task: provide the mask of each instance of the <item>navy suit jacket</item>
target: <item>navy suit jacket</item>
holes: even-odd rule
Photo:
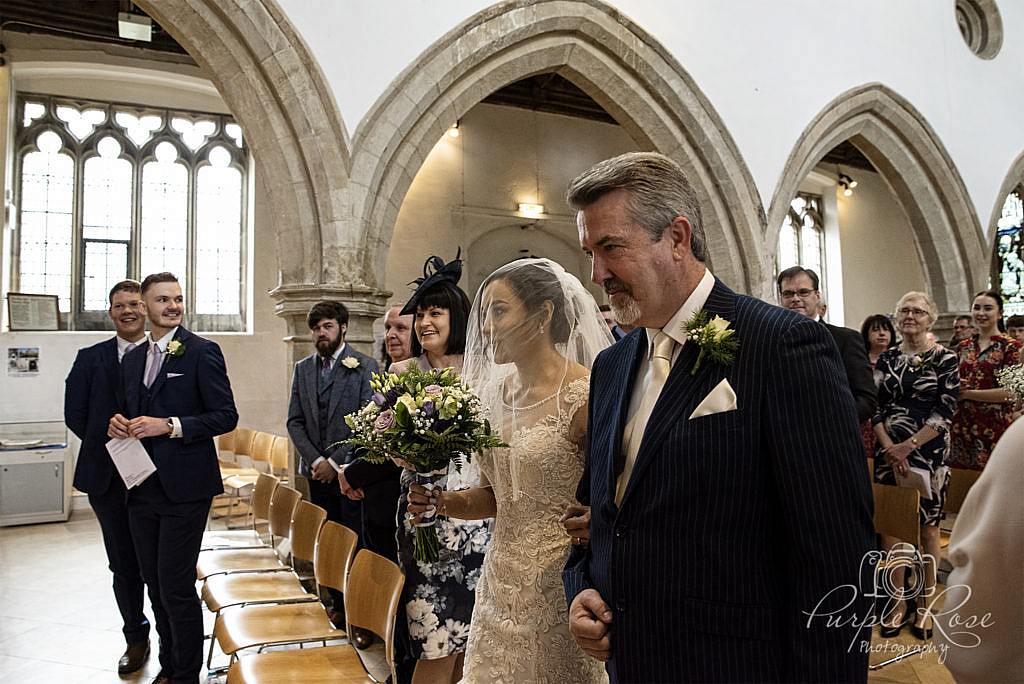
[[[64,415],[67,426],[82,441],[74,473],[74,488],[97,497],[106,492],[115,471],[106,447],[109,419],[121,409],[123,398],[116,339],[112,338],[80,350],[66,379],[64,402]]]
[[[211,498],[223,492],[215,442],[215,437],[231,431],[237,426],[238,417],[223,355],[217,344],[179,327],[173,339],[183,344],[184,351],[180,356],[166,355],[157,377],[149,389],[143,385],[148,349],[145,344],[126,354],[122,360],[122,373],[125,399],[124,414],[128,419],[143,415],[162,418],[179,417],[182,428],[182,438],[164,436],[144,439],[143,444],[156,465],[158,476],[168,498],[175,503]]]
[[[295,366],[286,428],[298,454],[300,475],[310,476],[312,463],[321,456],[328,457],[339,467],[351,461],[351,446],[342,444],[326,453],[326,447],[349,437],[351,432],[344,420],[345,415],[357,411],[370,401],[372,393],[369,385],[372,374],[379,370],[375,360],[353,349],[350,344],[346,344],[330,374],[329,386],[324,389],[330,393],[327,416],[326,443],[321,443],[320,434],[318,400],[318,379],[319,369],[315,353],[299,361]],[[360,364],[354,369],[346,368],[342,362],[347,358],[355,358]]]
[[[690,374],[700,349],[693,343],[684,344],[650,417],[620,508],[615,505],[616,460],[620,458],[624,423],[639,362],[648,349],[643,328],[598,355],[591,374],[587,463],[577,498],[592,508],[590,547],[575,547],[563,577],[569,602],[584,588],[595,588],[613,611],[609,673],[613,682],[740,681],[865,681],[867,662],[854,627],[827,627],[825,617],[809,620],[805,612],[843,609],[842,615],[864,620],[872,608],[861,587],[861,561],[874,547],[871,492],[854,406],[835,344],[824,327],[807,318],[732,291],[717,281],[703,309],[730,321],[741,347],[728,368],[705,359],[695,375]],[[737,410],[688,419],[695,407],[726,377],[737,395]]]
[[[861,422],[868,420],[874,415],[877,408],[877,389],[874,382],[872,369],[867,354],[862,336],[856,330],[824,323],[826,328],[832,336],[840,352],[849,386],[853,395],[858,417]]]

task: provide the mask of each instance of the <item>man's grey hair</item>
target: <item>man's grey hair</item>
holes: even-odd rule
[[[707,259],[706,238],[700,208],[693,188],[679,165],[662,154],[645,152],[631,152],[600,162],[574,179],[570,184],[567,193],[567,201],[574,209],[581,210],[597,201],[605,195],[619,189],[628,190],[630,198],[628,208],[631,219],[646,230],[653,242],[659,241],[667,228],[676,217],[682,216],[689,220],[691,227],[691,250],[695,258],[704,263]]]

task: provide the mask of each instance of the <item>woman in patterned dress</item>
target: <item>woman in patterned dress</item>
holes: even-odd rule
[[[973,300],[972,313],[977,331],[973,336],[960,342],[958,347],[961,388],[959,407],[953,421],[951,450],[949,466],[979,471],[983,469],[994,446],[1013,420],[1013,396],[1006,390],[999,387],[995,376],[996,372],[1021,362],[1021,342],[999,332],[998,324],[1002,316],[1002,301],[998,292],[985,291],[977,294]]]
[[[873,372],[876,367],[878,359],[883,352],[894,347],[898,344],[894,327],[888,316],[881,314],[875,314],[865,319],[861,327],[861,334],[869,360],[870,367]],[[868,418],[861,426],[862,439],[864,443],[866,455],[873,456],[875,449],[875,438],[872,422]]]
[[[441,543],[438,562],[419,562],[414,559],[415,529],[407,512],[407,496],[414,474],[406,469],[402,474],[402,493],[399,502],[398,556],[406,576],[402,601],[407,619],[411,655],[417,660],[412,684],[443,684],[460,680],[474,602],[476,586],[490,538],[489,521],[439,517],[435,528]],[[461,277],[461,261],[457,258],[445,265],[438,257],[430,257],[415,292],[400,314],[414,313],[413,358],[392,365],[390,372],[400,373],[415,365],[424,370],[451,367],[461,373],[470,305],[468,297],[456,284]],[[458,472],[453,470],[440,483],[443,488],[458,489],[476,486],[479,481],[479,469],[470,462]]]
[[[931,496],[921,495],[919,513],[920,536],[926,562],[923,583],[923,596],[929,596],[936,583],[935,560],[941,557],[939,527],[950,471],[944,464],[949,448],[949,426],[956,408],[959,386],[956,354],[929,340],[928,333],[937,317],[937,308],[930,295],[911,291],[900,298],[896,312],[896,324],[903,338],[900,345],[882,353],[877,360],[875,377],[878,388],[878,410],[873,420],[876,442],[874,482],[896,486],[914,470],[927,477]],[[906,601],[891,597],[882,614],[881,637],[896,636],[911,619]],[[911,630],[921,640],[931,638],[932,618],[926,611],[919,610]],[[897,544],[905,544],[910,541],[882,535],[884,547],[892,554]],[[890,573],[894,587],[903,587],[904,567]]]
[[[583,470],[590,365],[598,352],[613,342],[594,300],[578,280],[548,259],[520,259],[499,269],[485,281],[474,305],[466,357],[465,377],[479,394],[492,423],[510,447],[490,450],[480,457],[481,486],[459,492],[445,491],[433,496],[415,485],[410,491],[410,512],[421,512],[435,505],[439,511],[468,518],[494,517],[494,535],[480,578],[467,651],[463,684],[596,684],[607,680],[602,665],[581,650],[569,633],[567,608],[561,575],[571,545],[559,521],[568,507],[576,503],[575,492]]]

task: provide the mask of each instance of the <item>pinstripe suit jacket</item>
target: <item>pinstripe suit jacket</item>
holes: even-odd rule
[[[842,610],[842,617],[865,619],[872,609],[862,590],[861,558],[874,547],[871,492],[853,401],[837,349],[827,330],[810,319],[733,292],[717,280],[704,309],[731,321],[741,345],[729,368],[705,360],[696,375],[690,375],[699,350],[695,344],[684,344],[650,417],[621,506],[614,505],[617,461],[622,447],[623,428],[638,364],[648,347],[642,328],[600,354],[592,368],[587,463],[577,498],[592,506],[591,545],[574,550],[563,575],[569,602],[584,588],[595,588],[613,610],[612,655],[608,669],[612,682],[739,681],[865,681],[867,661],[855,626],[827,627],[825,617],[810,619],[807,614]],[[688,420],[695,407],[725,377],[737,393],[737,410]]]

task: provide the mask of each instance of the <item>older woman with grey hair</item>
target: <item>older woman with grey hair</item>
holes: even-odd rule
[[[949,427],[956,409],[959,392],[958,360],[955,353],[935,343],[927,334],[937,318],[937,306],[928,294],[908,291],[898,302],[895,313],[896,326],[902,336],[901,344],[885,351],[878,358],[875,369],[875,378],[878,389],[878,410],[872,421],[876,438],[874,481],[880,484],[914,486],[915,478],[919,478],[920,504],[919,513],[920,535],[926,562],[922,596],[929,596],[936,580],[935,562],[941,555],[939,529],[950,470],[943,464],[949,453]],[[882,614],[881,637],[896,636],[904,626],[912,621],[911,612],[902,594],[890,598]],[[926,610],[918,610],[910,630],[921,640],[930,639],[932,632],[932,619]],[[889,551],[909,541],[883,535],[883,543]],[[892,571],[893,588],[902,589],[904,567]],[[919,578],[916,587],[920,591],[922,584]]]

